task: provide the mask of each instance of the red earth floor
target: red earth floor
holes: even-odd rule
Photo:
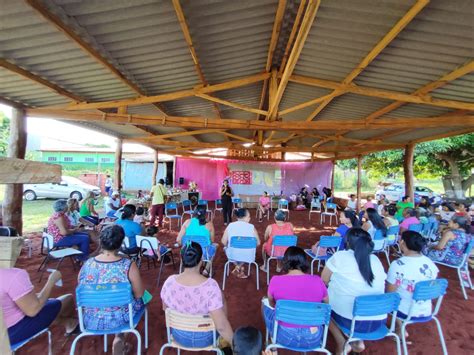
[[[456,273],[452,270],[440,265],[440,276],[449,280],[449,291],[443,302],[440,317],[449,353],[454,354],[474,354],[474,292],[468,291],[470,298],[467,302],[463,299]],[[228,306],[229,319],[233,328],[246,325],[252,325],[264,332],[264,326],[260,309],[260,301],[267,291],[264,272],[260,272],[260,291],[256,291],[255,278],[255,271],[252,270],[251,278],[247,279],[238,279],[232,276],[226,283],[225,296]],[[166,338],[166,331],[162,306],[159,294],[160,289],[156,284],[158,269],[148,269],[145,262],[141,269],[141,274],[146,287],[154,296],[149,306],[149,347],[146,353],[157,355]],[[333,233],[333,227],[319,225],[314,214],[312,222],[308,221],[308,213],[303,211],[292,211],[290,218],[295,227],[298,238],[298,245],[305,248],[317,241],[321,235]],[[434,355],[442,353],[434,323],[429,324],[415,325],[408,328],[413,345],[408,346],[411,354],[427,354]],[[39,254],[40,236],[38,233],[34,238],[34,250],[32,258],[28,258],[24,251],[15,266],[28,270],[33,283],[39,291],[45,281],[39,282],[39,275],[36,271],[42,259]],[[68,293],[73,293],[76,286],[77,271],[73,271],[70,263],[65,262],[61,269],[64,287],[55,289],[53,296]],[[76,349],[76,354],[103,354],[103,340],[100,336],[81,339]],[[73,340],[63,337],[63,331],[53,325],[53,354],[68,354]],[[382,341],[366,343],[366,354],[395,354],[395,341],[388,339]],[[32,354],[46,352],[46,337],[42,336],[25,346],[18,354]],[[221,248],[217,253],[214,263],[214,277],[221,285],[223,273],[223,267],[226,259]],[[176,226],[174,230],[160,232],[160,241],[172,245],[177,235]],[[221,238],[224,228],[220,214],[215,218],[216,235],[218,240]],[[169,266],[165,266],[160,287],[166,277],[178,271]],[[252,218],[261,237],[267,224],[266,220],[261,223]],[[327,348],[334,352],[334,341],[329,334]],[[257,261],[261,266],[262,260],[260,250],[257,254]],[[143,328],[140,322],[139,329],[143,337]],[[279,354],[292,354],[280,350]],[[170,349],[165,354],[175,354]],[[135,340],[130,337],[130,342],[135,344]],[[387,267],[386,260],[382,259],[383,264]],[[251,216],[255,216],[254,209]]]

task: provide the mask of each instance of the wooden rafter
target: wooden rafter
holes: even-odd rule
[[[67,120],[97,122],[107,122],[121,124],[153,125],[167,127],[205,128],[226,129],[259,130],[294,131],[325,130],[344,131],[350,129],[385,129],[443,127],[460,126],[467,127],[474,127],[474,115],[444,116],[418,118],[420,117],[403,118],[379,119],[367,125],[364,120],[356,119],[351,120],[339,119],[323,120],[312,122],[300,122],[272,121],[249,120],[235,119],[230,118],[223,120],[198,116],[191,117],[183,116],[157,116],[129,114],[111,114],[95,112],[79,112],[49,109],[26,109],[28,115],[36,117],[47,117]]]
[[[215,133],[219,133],[222,131],[218,129],[204,129],[200,130],[195,130],[191,131],[177,132],[165,134],[155,135],[152,137],[140,137],[138,138],[147,141],[152,141],[158,139],[179,138],[177,137],[192,136],[202,134]]]
[[[264,80],[270,77],[270,73],[261,73],[229,81],[222,83],[173,92],[157,95],[149,96],[145,96],[137,98],[89,103],[80,103],[67,106],[66,109],[71,110],[85,110],[107,108],[116,108],[122,106],[135,106],[175,100],[195,96],[198,94],[206,94],[218,91],[231,89],[248,85]]]
[[[13,101],[13,100],[0,96],[0,104],[2,104],[13,107],[14,108],[26,108],[27,106],[27,105]]]
[[[224,105],[238,109],[249,112],[264,115],[266,115],[266,111],[254,108],[244,105],[232,102],[225,100],[206,94],[196,94],[195,96],[199,97],[204,99],[215,103],[219,103]]]

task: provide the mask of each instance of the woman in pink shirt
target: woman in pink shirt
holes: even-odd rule
[[[306,274],[309,268],[305,253],[300,247],[289,247],[284,254],[283,263],[283,268],[288,274],[280,276],[273,276],[268,287],[268,302],[264,299],[263,314],[266,326],[270,334],[273,334],[275,311],[274,307],[278,300],[288,300],[308,302],[328,302],[328,296],[327,289],[320,276]],[[317,347],[321,340],[323,329],[319,327],[302,327],[290,324],[280,323],[278,330],[278,343],[288,347],[309,348]]]
[[[275,223],[270,225],[266,228],[264,236],[265,242],[263,245],[263,251],[266,255],[271,256],[272,254],[272,245],[274,236],[283,236],[294,235],[294,229],[292,223],[288,222],[285,222],[286,216],[285,212],[281,210],[277,210],[274,215]],[[287,249],[287,247],[274,247],[274,252],[273,256],[282,257]],[[281,261],[280,258],[277,262],[277,272],[281,272]],[[266,272],[267,265],[265,263],[261,266],[261,270]]]
[[[78,326],[78,320],[73,318],[75,314],[74,300],[71,294],[64,295],[54,299],[48,299],[57,281],[61,280],[61,274],[58,270],[51,273],[43,289],[38,293],[36,293],[27,272],[22,269],[14,268],[0,269],[0,303],[2,308],[4,321],[7,328],[10,341],[11,344],[16,344],[29,338],[41,331],[47,328],[55,321],[66,328],[66,333],[70,333]]]
[[[417,211],[414,209],[410,208],[406,208],[403,212],[403,216],[404,218],[402,222],[400,224],[400,233],[409,229],[410,225],[415,224],[419,224],[420,222],[418,218],[417,217]]]
[[[264,191],[262,196],[259,199],[258,212],[259,222],[262,222],[263,218],[264,217],[265,217],[267,213],[269,213],[270,206],[271,200],[266,191]]]

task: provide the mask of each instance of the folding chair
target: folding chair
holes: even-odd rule
[[[401,331],[404,354],[408,355],[408,351],[405,333],[406,326],[410,324],[425,323],[434,320],[436,324],[444,355],[448,354],[444,337],[440,322],[437,316],[439,312],[443,298],[446,293],[448,282],[446,279],[437,279],[433,280],[421,281],[416,283],[410,307],[406,319],[399,318],[402,322]],[[430,301],[434,299],[437,299],[434,312],[429,316],[412,318],[413,305],[419,301]]]
[[[401,346],[399,336],[395,333],[396,317],[397,311],[400,301],[400,297],[398,293],[385,293],[387,294],[360,296],[355,298],[353,309],[353,317],[350,329],[342,326],[335,322],[334,322],[337,326],[348,338],[344,344],[344,355],[347,354],[345,347],[351,342],[361,340],[373,341],[382,339],[386,337],[394,337],[396,342],[397,350],[397,354],[401,355]],[[355,326],[357,321],[367,319],[364,317],[387,315],[392,313],[391,325],[389,329],[385,324],[381,324],[379,328],[369,332],[355,332]]]
[[[267,221],[269,221],[270,216],[271,208],[269,208],[266,215],[267,215]],[[258,218],[258,215],[259,209],[257,205],[255,217]]]
[[[171,223],[172,219],[176,219],[178,224],[178,230],[181,224],[182,215],[179,214],[177,203],[173,202],[170,202],[165,204],[165,213],[164,220],[168,220],[169,224],[169,230],[171,230]]]
[[[390,226],[387,230],[387,234],[385,242],[384,252],[387,259],[388,264],[390,264],[390,260],[389,255],[390,251],[390,247],[392,247],[396,248],[400,252],[398,243],[399,237],[400,226],[398,225],[394,225],[396,226]]]
[[[273,331],[270,345],[268,342],[269,336],[267,328],[266,333],[266,351],[274,349],[286,349],[304,353],[313,351],[318,352],[323,352],[327,354],[331,354],[326,348],[326,344],[331,313],[331,308],[328,304],[312,302],[305,302],[286,300],[280,300],[276,302],[276,310],[275,319],[273,327]],[[300,348],[288,347],[278,343],[278,330],[280,322],[308,327],[323,327],[323,335],[318,347],[312,348]],[[262,303],[268,303],[268,299],[264,299]]]
[[[181,215],[181,225],[183,224],[184,218],[187,214],[188,215],[192,218],[194,212],[192,208],[192,202],[189,200],[184,200],[180,203],[182,203],[183,211]]]
[[[289,219],[290,212],[289,207],[289,203],[288,201],[284,199],[280,199],[278,202],[278,206],[277,209],[281,210],[287,213]]]
[[[125,256],[136,263],[139,268],[141,264],[140,256],[141,257],[139,248],[135,248],[131,251],[130,242],[130,238],[127,236],[125,236],[123,241],[121,250],[119,252],[120,254]],[[136,242],[137,247],[138,246],[138,242]]]
[[[432,227],[432,223],[430,222],[426,222],[428,223],[422,223],[422,229],[421,233],[424,238],[427,239],[429,238],[429,235]]]
[[[52,340],[51,331],[47,328],[46,328],[37,333],[31,337],[15,344],[11,344],[10,347],[13,353],[14,353],[30,341],[41,335],[45,333],[47,333],[48,337],[48,355],[52,355]]]
[[[81,332],[74,340],[71,347],[70,355],[73,355],[78,341],[85,336],[104,335],[104,352],[107,352],[107,335],[122,333],[133,333],[137,339],[137,355],[141,355],[141,338],[140,333],[135,329],[144,314],[145,348],[148,348],[148,312],[146,307],[140,312],[134,315],[132,303],[134,299],[131,284],[127,282],[124,283],[106,284],[91,284],[79,285],[76,289],[76,299],[78,311],[79,324]],[[95,330],[87,329],[84,323],[83,314],[83,308],[105,308],[109,309],[115,307],[123,307],[127,305],[129,312],[129,322],[124,326],[112,329],[102,330]]]
[[[457,265],[451,265],[446,263],[433,260],[436,263],[447,267],[456,269],[458,275],[464,298],[467,300],[468,298],[463,280],[463,273],[466,275],[469,286],[472,291],[474,289],[472,281],[470,275],[468,264],[468,259],[474,246],[474,239],[471,240],[467,245],[462,258],[461,262]]]
[[[208,200],[205,200],[202,199],[198,200],[198,206],[205,207],[206,211],[207,212],[205,213],[210,215],[210,220],[213,220],[213,211],[209,209]]]
[[[160,349],[160,355],[164,354],[164,350],[167,348],[173,348],[178,350],[178,354],[180,354],[180,350],[184,350],[196,352],[201,351],[214,351],[219,355],[225,355],[218,347],[218,341],[216,328],[210,316],[194,315],[183,314],[175,311],[169,308],[167,308],[165,312],[167,333],[167,342]],[[172,329],[191,332],[200,333],[212,332],[212,344],[206,347],[198,348],[190,348],[181,345],[173,339]]]
[[[408,230],[417,232],[421,234],[423,229],[423,224],[419,223],[415,223],[417,224],[411,224],[408,229]]]
[[[213,257],[209,257],[207,254],[207,248],[212,245],[211,244],[208,238],[204,236],[197,236],[185,235],[182,239],[182,245],[185,245],[188,241],[190,242],[194,242],[199,243],[203,251],[203,255],[202,260],[205,263],[210,265],[209,277],[213,278],[212,277],[213,267]],[[180,267],[179,272],[181,273],[183,268],[182,265],[182,260],[180,263]]]
[[[327,249],[325,255],[320,255],[321,248],[332,249],[336,252],[339,250],[343,238],[340,236],[321,236],[319,242],[317,249],[316,254],[313,253],[311,249],[305,249],[305,253],[312,259],[311,264],[311,275],[313,275],[313,268],[314,262],[318,261],[318,268],[317,270],[319,273],[321,261],[326,261],[333,255],[327,253]]]
[[[159,261],[160,265],[160,268],[157,281],[157,285],[159,286],[164,263],[163,259],[166,255],[170,255],[173,265],[173,269],[175,269],[175,263],[173,254],[172,249],[166,248],[162,249],[158,239],[154,237],[140,236],[137,235],[136,238],[140,251],[140,259],[147,259],[148,270],[150,267],[150,259],[152,260],[155,267],[156,267],[156,261]]]
[[[257,243],[257,239],[253,237],[239,236],[230,237],[229,247],[236,249],[254,249],[256,253]],[[231,263],[244,263],[248,264],[248,276],[250,274],[251,265],[255,265],[256,269],[256,287],[259,291],[259,269],[258,265],[255,261],[255,254],[252,260],[248,260],[228,259],[224,266],[224,273],[223,277],[222,290],[225,290],[225,285],[226,277],[229,276],[229,269]]]
[[[43,267],[40,277],[39,282],[41,282],[43,274],[46,269],[47,263],[52,260],[59,260],[55,270],[58,270],[62,262],[65,258],[70,258],[75,271],[75,265],[72,258],[83,254],[82,252],[76,249],[68,247],[67,248],[55,247],[54,244],[54,240],[53,236],[47,233],[43,232],[41,248],[41,254],[44,255],[44,250],[46,247],[46,255],[44,259],[38,269],[38,273]]]
[[[266,253],[264,248],[262,248],[262,256],[267,272],[267,285],[269,284],[270,266],[270,260],[281,260],[284,256],[274,256],[275,247],[288,247],[297,245],[297,236],[293,235],[280,235],[278,236],[274,236],[272,240],[271,250],[271,254],[267,260],[266,257]]]
[[[321,214],[322,212],[321,201],[320,203],[319,199],[313,199],[313,201],[311,203],[309,213],[309,220],[311,220],[311,214],[314,213]]]
[[[337,225],[338,221],[337,210],[337,206],[335,203],[331,203],[327,202],[324,210],[320,215],[320,224],[323,224],[324,220],[325,222],[325,217],[328,216],[330,217],[330,225],[332,225],[332,218],[334,215],[335,219]]]

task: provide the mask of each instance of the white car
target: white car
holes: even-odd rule
[[[376,190],[375,197],[377,200],[380,199],[381,195],[385,195],[388,200],[392,202],[396,202],[400,201],[405,194],[405,184],[393,184],[386,186],[382,189]],[[422,197],[427,197],[429,198],[433,196],[435,204],[441,201],[441,196],[430,189],[426,187],[422,186],[415,186],[415,200],[416,200]]]
[[[60,183],[29,184],[25,184],[23,190],[24,191],[23,195],[26,200],[31,201],[39,197],[48,198],[75,198],[78,200],[82,200],[89,191],[93,191],[96,197],[101,194],[101,189],[97,186],[90,185],[76,178],[68,176],[62,176]]]

